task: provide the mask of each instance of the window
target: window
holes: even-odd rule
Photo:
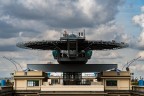
[[[58,79],[51,79],[51,83],[54,84],[59,84]]]
[[[106,86],[117,86],[117,80],[106,80]]]
[[[27,86],[39,86],[39,80],[28,80],[27,82]]]

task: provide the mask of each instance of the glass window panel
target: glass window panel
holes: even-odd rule
[[[117,86],[117,80],[106,80],[106,86]]]
[[[39,80],[28,80],[27,82],[27,86],[39,86]]]

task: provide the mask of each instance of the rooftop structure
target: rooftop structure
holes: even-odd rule
[[[21,95],[23,94],[25,96],[31,95],[38,96],[47,96],[45,95],[60,96],[66,95],[69,96],[114,96],[119,96],[119,94],[121,94],[120,96],[131,96],[130,93],[131,88],[130,77],[130,72],[128,71],[121,71],[118,75],[116,71],[105,71],[100,73],[100,75],[96,76],[82,76],[82,81],[83,85],[67,85],[67,86],[62,83],[66,83],[62,81],[64,80],[62,75],[58,76],[49,75],[51,76],[44,75],[47,74],[41,71],[30,71],[26,72],[22,71],[18,71],[16,72],[15,72],[14,76],[15,84],[14,82],[15,95]],[[100,78],[99,80],[95,78]]]
[[[60,40],[54,41],[45,40],[41,41],[37,41],[21,42],[17,44],[18,47],[23,48],[29,49],[46,50],[52,50],[53,57],[57,60],[59,64],[53,65],[54,64],[40,65],[42,64],[36,65],[28,65],[28,68],[45,71],[50,72],[63,72],[63,84],[66,85],[81,85],[82,79],[82,72],[99,72],[110,69],[114,68],[118,68],[116,64],[109,64],[111,65],[105,64],[106,65],[98,64],[86,64],[88,60],[89,59],[91,58],[93,49],[94,50],[108,50],[124,48],[128,46],[126,43],[122,42],[119,43],[114,41],[104,41],[100,40],[100,41],[91,40],[86,40],[85,33],[86,32],[81,32],[77,35],[73,34],[68,34],[65,30],[65,32],[61,38],[60,36]]]
[[[100,41],[90,40],[86,40],[85,32],[81,32],[77,35],[73,34],[68,34],[65,30],[65,32],[61,38],[60,36],[60,40],[51,41],[47,40],[39,41],[35,41],[21,42],[16,45],[21,48],[22,48],[38,50],[52,50],[53,57],[57,60],[59,64],[29,64],[28,63],[27,68],[32,69],[34,70],[20,71],[15,72],[14,77],[15,82],[14,83],[14,88],[16,95],[27,95],[44,96],[48,95],[59,96],[67,95],[65,96],[131,96],[131,94],[138,94],[136,93],[132,93],[131,90],[136,90],[140,87],[132,87],[131,84],[131,80],[130,71],[123,71],[117,70],[117,64],[87,64],[87,61],[91,58],[93,50],[113,50],[123,48],[125,48],[129,45],[123,42],[110,41],[106,41],[98,40]],[[94,74],[95,75],[86,76],[88,75],[83,75],[84,72],[93,72]],[[61,74],[57,76],[51,74],[51,72],[61,72]],[[105,71],[109,69],[113,69],[114,70]],[[35,70],[43,70],[41,71],[33,71]]]
[[[124,48],[128,46],[126,43],[122,42],[119,43],[114,41],[105,41],[99,40],[101,41],[90,40],[86,40],[85,37],[85,33],[79,33],[79,35],[71,34],[67,34],[66,31],[64,35],[63,33],[63,37],[60,37],[60,40],[55,41],[45,40],[41,41],[37,41],[21,42],[17,44],[18,47],[23,48],[43,50],[53,50],[52,55],[53,53],[54,59],[56,59],[57,60],[59,64],[86,64],[89,58],[90,59],[92,55],[92,51],[95,50],[110,50]]]

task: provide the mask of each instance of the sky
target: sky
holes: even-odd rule
[[[58,40],[64,31],[65,30],[70,33],[74,33],[76,34],[85,30],[86,32],[86,40],[97,40],[110,41],[114,40],[118,42],[124,42],[129,44],[128,48],[106,51],[94,51],[91,60],[88,61],[88,63],[105,64],[118,64],[118,68],[121,70],[124,65],[137,57],[141,56],[141,58],[131,64],[130,68],[131,72],[134,72],[134,76],[138,78],[140,77],[144,77],[143,72],[144,74],[144,13],[144,0],[61,0],[17,0],[0,0],[0,60],[0,77],[9,77],[11,73],[15,71],[16,69],[15,65],[7,59],[3,58],[4,56],[17,62],[25,69],[27,64],[36,64],[43,63],[45,64],[49,62],[57,63],[52,56],[51,51],[43,51],[22,49],[15,46],[19,42],[31,41],[40,40]],[[17,63],[18,70],[22,70],[19,67]]]

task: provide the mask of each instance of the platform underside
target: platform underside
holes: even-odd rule
[[[67,47],[67,43],[69,42],[65,41],[52,41],[45,40],[41,41],[37,41],[21,42],[17,43],[17,46],[21,48],[37,49],[44,50],[55,50],[56,48],[60,48],[62,50],[68,50]],[[102,50],[117,49],[124,48],[128,46],[127,44],[123,43],[124,42],[119,43],[112,41],[101,41],[103,40],[97,41],[88,41],[84,40],[86,41],[80,41],[78,42],[79,50],[81,50],[79,49],[83,50],[88,47],[92,50]],[[72,50],[74,50],[73,48]]]
[[[117,64],[27,64],[27,68],[28,68],[32,70],[41,70],[45,72],[100,72],[111,69],[116,68],[117,68]]]

